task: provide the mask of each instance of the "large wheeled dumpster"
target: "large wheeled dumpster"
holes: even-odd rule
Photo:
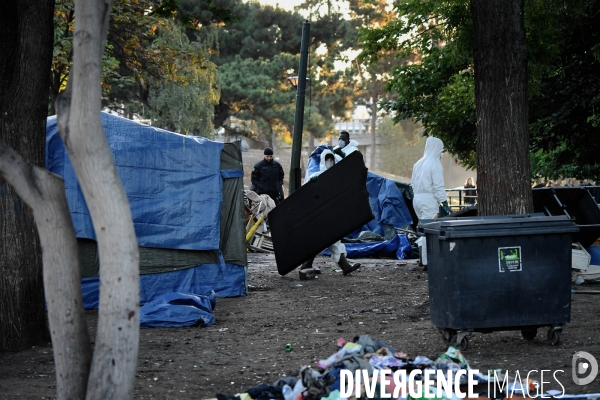
[[[464,350],[472,333],[511,330],[520,330],[525,339],[534,340],[540,327],[549,327],[547,338],[553,345],[559,343],[563,325],[570,321],[571,298],[571,235],[578,232],[578,228],[572,220],[565,216],[542,216],[538,214],[483,217],[449,218],[421,221],[418,228],[419,233],[426,236],[427,245],[430,310],[432,323],[441,330],[445,342]]]

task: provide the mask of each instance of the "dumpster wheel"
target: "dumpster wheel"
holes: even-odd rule
[[[468,347],[469,342],[467,336],[463,336],[459,343],[456,339],[459,337],[455,337],[455,342],[458,342],[453,346],[455,347],[459,350],[462,351],[466,350]]]
[[[458,332],[452,329],[440,329],[441,335],[442,333],[442,338],[445,344],[455,347],[459,350],[463,351],[467,349],[469,344],[469,338],[473,333],[469,331],[464,331]]]
[[[554,326],[556,327],[551,327],[548,331],[547,335],[547,339],[550,343],[550,344],[554,346],[560,344],[561,340],[562,327],[558,326]]]

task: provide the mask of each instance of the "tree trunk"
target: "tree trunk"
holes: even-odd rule
[[[116,169],[101,122],[101,78],[102,56],[106,38],[110,12],[110,0],[75,0],[75,24],[73,64],[67,89],[59,98],[57,105],[59,130],[79,182],[92,218],[99,249],[101,283],[98,328],[87,394],[87,399],[124,399],[133,397],[135,372],[137,363],[139,332],[139,252],[128,200]]]
[[[271,136],[271,145],[272,149],[274,152],[278,150],[277,147],[276,135],[276,131],[273,129],[271,125],[270,124]]]
[[[527,48],[524,25],[524,0],[471,0],[471,12],[474,23],[474,63],[477,127],[477,168],[478,210],[480,215],[495,215],[529,213],[533,211],[533,204],[530,177],[527,82]]]
[[[309,132],[307,136],[308,136],[307,143],[307,154],[309,158],[315,148],[314,143],[314,138],[313,134]]]
[[[57,383],[57,394],[59,399],[85,399],[92,353],[86,326],[81,289],[81,278],[78,247],[65,194],[64,182],[61,178],[41,168],[29,165],[22,157],[0,140],[0,175],[4,176],[27,205],[32,208],[40,238],[44,269],[44,285],[48,310],[48,317],[51,331]]]
[[[372,97],[371,112],[371,128],[370,126],[371,133],[371,142],[369,158],[369,169],[375,170],[376,166],[376,144],[377,122],[377,103],[379,99],[379,96],[377,92],[375,92]]]
[[[20,153],[28,163],[44,168],[45,122],[47,113],[50,70],[52,54],[54,0],[7,0],[0,3],[0,125],[0,139]],[[49,338],[44,301],[41,249],[31,209],[22,202],[13,188],[0,178],[0,261],[0,351],[15,351],[48,342]]]

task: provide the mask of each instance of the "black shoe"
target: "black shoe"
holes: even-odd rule
[[[315,258],[315,256],[313,256],[302,264],[300,269],[302,270],[309,269],[313,268],[312,265]],[[319,272],[320,274],[320,271]]]
[[[362,265],[358,263],[351,265],[348,261],[345,254],[341,254],[340,259],[338,262],[338,264],[341,268],[343,272],[343,275],[347,275],[356,270]]]
[[[311,280],[315,279],[317,274],[315,270],[311,268],[309,269],[301,269],[299,272],[299,276],[300,280]]]

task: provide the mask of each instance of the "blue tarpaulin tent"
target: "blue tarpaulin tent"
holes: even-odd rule
[[[368,171],[366,184],[369,195],[369,202],[375,218],[350,236],[355,240],[361,232],[367,231],[373,232],[383,237],[389,236],[391,229],[414,224],[404,195],[396,182]],[[388,253],[395,253],[397,258],[401,259],[410,257],[410,244],[405,235],[398,235],[398,239],[392,237],[385,241],[364,243],[346,243],[348,257],[358,258],[373,255],[381,251]],[[314,150],[309,158],[305,179],[319,170],[320,154],[329,147],[322,145]],[[323,254],[330,254],[326,250]]]
[[[167,293],[178,292],[203,295],[214,290],[218,297],[245,295],[246,291],[246,263],[243,203],[243,169],[239,145],[213,142],[204,138],[180,135],[102,112],[102,123],[120,177],[128,197],[140,251],[141,295],[143,304]],[[82,262],[82,284],[86,308],[96,308],[98,300],[98,261],[94,229],[86,204],[58,130],[56,116],[47,119],[46,156],[46,168],[64,178],[68,204],[79,243]]]

